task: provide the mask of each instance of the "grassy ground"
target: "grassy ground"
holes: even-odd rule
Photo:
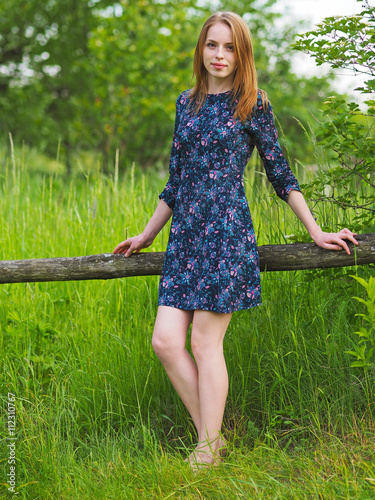
[[[253,499],[375,499],[374,373],[350,367],[351,360],[346,351],[359,343],[354,333],[362,320],[354,315],[362,310],[352,296],[364,296],[359,284],[348,275],[370,276],[375,271],[371,267],[333,271],[269,273],[263,275],[263,307],[234,314],[224,344],[231,383],[223,432],[230,443],[228,459],[220,467],[194,474],[183,461],[196,440],[195,431],[151,347],[151,335],[157,304],[158,277],[141,277],[104,281],[0,285],[0,322],[2,431],[1,456],[3,467],[0,495],[12,497],[6,485],[10,470],[9,393],[14,395],[16,409],[15,450],[16,498],[39,499],[240,498]],[[79,176],[67,184],[61,177],[28,171],[27,155],[19,151],[13,158],[2,151],[0,159],[0,260],[83,255],[110,252],[125,236],[139,233],[152,213],[166,178],[157,172],[144,174],[133,168],[123,177],[88,174]],[[247,172],[247,194],[260,244],[284,242],[302,230],[286,205],[275,200],[254,167]],[[319,216],[334,229],[342,222],[338,215],[323,208]],[[149,250],[160,251],[166,248],[168,232],[166,227]]]

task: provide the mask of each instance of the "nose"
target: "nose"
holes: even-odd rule
[[[219,46],[218,45],[216,56],[217,59],[223,59],[223,47]]]

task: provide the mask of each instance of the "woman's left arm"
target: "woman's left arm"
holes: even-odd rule
[[[301,192],[292,189],[288,195],[287,202],[294,212],[304,225],[315,244],[323,248],[333,250],[339,250],[344,249],[348,255],[351,253],[345,240],[348,240],[358,246],[358,241],[354,238],[355,233],[346,228],[336,233],[331,233],[323,232],[314,219]]]

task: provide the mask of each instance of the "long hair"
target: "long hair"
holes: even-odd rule
[[[201,107],[205,100],[208,92],[208,74],[203,62],[203,53],[208,31],[210,27],[219,22],[223,23],[231,28],[233,39],[233,48],[236,56],[237,66],[235,71],[232,92],[232,104],[236,101],[234,118],[238,118],[242,121],[251,116],[252,111],[257,101],[258,84],[251,39],[249,28],[243,19],[238,14],[231,12],[225,11],[212,14],[206,21],[202,28],[195,50],[193,68],[193,75],[196,79],[195,84],[190,93],[191,102],[193,110],[197,113]],[[266,104],[266,95],[262,90],[262,101]]]

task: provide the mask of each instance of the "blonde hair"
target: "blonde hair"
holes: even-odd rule
[[[208,31],[210,27],[217,23],[223,23],[231,28],[233,39],[233,48],[236,56],[237,66],[235,71],[232,92],[232,102],[237,101],[235,108],[234,118],[238,118],[242,121],[251,116],[254,107],[257,101],[258,85],[251,38],[249,28],[243,19],[238,14],[231,12],[225,11],[212,14],[206,21],[202,28],[195,50],[193,68],[193,75],[196,79],[196,82],[190,93],[193,110],[197,113],[201,107],[205,100],[208,92],[208,76],[207,71],[203,63],[203,53]],[[266,103],[266,95],[262,90],[262,102]]]

